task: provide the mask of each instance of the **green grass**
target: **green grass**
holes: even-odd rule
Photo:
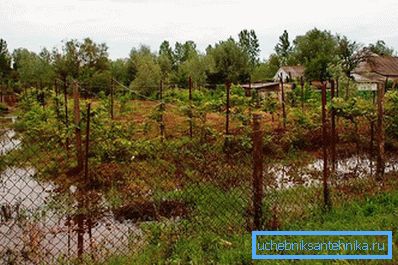
[[[148,235],[148,244],[139,252],[127,256],[111,258],[106,264],[112,265],[131,264],[292,264],[398,264],[396,261],[349,261],[345,260],[333,261],[251,261],[251,237],[250,233],[239,235],[231,230],[229,235],[223,231],[219,233],[205,229],[190,231],[190,227],[183,224],[186,231],[182,232],[180,224],[164,224],[148,225],[144,228]],[[398,257],[398,241],[395,237],[398,225],[398,191],[388,193],[384,193],[358,201],[353,201],[342,204],[328,213],[323,214],[315,213],[307,219],[287,224],[282,230],[393,230],[393,256]]]

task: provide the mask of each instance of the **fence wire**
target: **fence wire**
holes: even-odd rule
[[[26,115],[2,117],[0,131],[0,264],[52,264],[89,261],[102,262],[115,255],[128,255],[142,251],[151,242],[156,226],[168,227],[174,235],[190,234],[194,231],[211,231],[216,234],[246,235],[254,228],[253,147],[250,122],[245,128],[234,128],[228,136],[204,125],[199,117],[193,117],[193,138],[188,135],[188,119],[174,116],[179,109],[166,104],[165,109],[159,110],[156,105],[142,101],[131,108],[147,109],[145,118],[131,110],[123,113],[120,106],[114,119],[109,119],[109,113],[94,102],[92,113],[88,112],[82,102],[79,125],[73,125],[73,108],[69,106],[69,123],[65,123],[65,114],[61,105],[58,112],[46,111],[53,106],[37,106]],[[322,209],[322,160],[310,160],[305,157],[271,160],[267,157],[267,149],[263,146],[263,190],[261,228],[276,230],[298,220],[304,220]],[[359,192],[374,192],[374,182],[363,181],[371,172],[370,160],[355,157],[339,160],[337,174],[331,177],[332,200],[335,205],[339,200],[354,196]],[[80,167],[76,136],[76,126],[80,128],[82,151],[85,158],[84,167]],[[160,137],[160,125],[164,121],[165,135]],[[395,171],[394,162],[390,162],[386,171]],[[88,124],[91,130],[86,135]]]

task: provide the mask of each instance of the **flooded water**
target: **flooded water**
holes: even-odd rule
[[[316,159],[309,164],[298,167],[280,164],[274,164],[268,168],[266,168],[264,174],[270,176],[272,180],[268,186],[278,189],[282,189],[291,188],[299,185],[303,185],[307,187],[315,185],[321,185],[322,181],[323,163],[323,159]],[[354,178],[367,178],[373,175],[376,169],[376,164],[367,157],[355,156],[338,160],[336,164],[336,176],[331,177],[331,181],[339,183]],[[391,158],[385,162],[385,173],[386,173],[398,170],[398,160]],[[329,160],[328,165],[330,171],[330,161]]]
[[[35,168],[22,166],[18,167],[12,166],[4,169],[0,174],[0,264],[8,264],[12,262],[19,264],[35,264],[39,261],[55,262],[59,258],[65,258],[76,257],[78,244],[77,235],[78,227],[73,218],[69,218],[67,214],[60,214],[59,208],[63,208],[63,203],[68,204],[55,198],[57,187],[51,182],[39,182],[35,176],[37,172]],[[127,220],[121,222],[116,220],[111,212],[106,212],[89,223],[85,219],[83,225],[84,232],[82,233],[85,253],[89,253],[98,260],[117,252],[124,252],[133,244],[137,244],[142,233],[137,225]],[[14,130],[3,127],[0,136],[0,155],[4,155],[20,147],[21,141],[17,138]],[[2,123],[4,126],[4,119],[8,119],[9,124],[15,122],[15,117],[3,117]],[[72,194],[76,187],[70,186],[69,190]]]

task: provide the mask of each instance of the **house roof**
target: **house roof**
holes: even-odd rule
[[[284,66],[279,69],[279,71],[283,71],[291,75],[291,78],[296,78],[300,77],[304,75],[304,70],[305,70],[304,66],[300,65],[297,65],[293,66]]]
[[[353,74],[359,74],[361,75],[372,74],[370,73],[380,75],[386,77],[398,77],[398,57],[388,56],[382,56],[374,55],[369,57],[366,61],[360,63],[356,69],[354,69]],[[375,77],[378,78],[380,77]]]
[[[353,73],[352,76],[356,82],[361,83],[371,83],[384,82],[386,78],[384,76],[374,73],[370,73],[364,72],[362,73]]]
[[[271,88],[271,87],[279,85],[279,82],[271,82],[267,83],[252,83],[251,85],[249,84],[242,84],[241,87],[245,89],[257,89],[255,90],[262,89]]]

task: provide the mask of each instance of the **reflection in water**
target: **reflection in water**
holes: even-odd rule
[[[307,187],[315,185],[321,185],[322,181],[323,159],[317,159],[309,164],[299,166],[293,165],[273,164],[267,168],[265,168],[264,175],[267,176],[271,176],[272,179],[267,186],[278,189],[282,189],[291,188],[299,185],[303,185]],[[366,178],[371,176],[375,171],[376,166],[374,162],[372,164],[368,157],[355,156],[338,160],[336,168],[336,177],[330,177],[331,181],[336,183],[355,178]],[[385,173],[396,171],[398,168],[398,163],[395,159],[391,158],[385,162]]]
[[[40,261],[54,262],[61,257],[77,257],[77,235],[79,230],[77,226],[75,209],[76,203],[72,203],[71,209],[66,213],[62,209],[71,203],[63,201],[57,192],[57,188],[53,183],[47,182],[41,183],[35,178],[36,170],[31,167],[7,167],[0,174],[0,264],[12,262],[18,264],[36,264]],[[97,261],[115,252],[126,251],[130,247],[139,243],[142,234],[137,225],[127,220],[122,222],[116,221],[112,213],[108,211],[95,219],[83,218],[81,235],[84,241],[85,253],[90,253]],[[20,146],[21,141],[15,138],[16,134],[12,129],[2,129],[0,137],[0,155],[4,155]],[[76,186],[71,186],[66,195],[72,197],[76,190]]]

